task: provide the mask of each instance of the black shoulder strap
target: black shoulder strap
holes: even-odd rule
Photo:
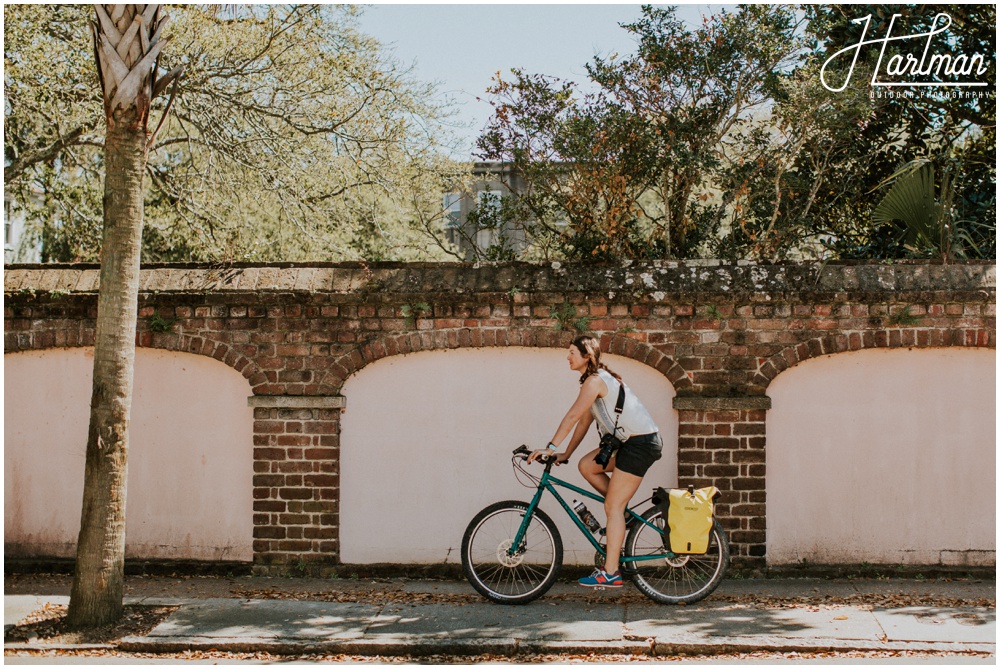
[[[622,413],[625,400],[625,388],[623,382],[619,381],[619,390],[615,408],[615,421],[614,428],[612,432],[613,436],[617,436],[618,425],[621,413]]]
[[[622,413],[625,400],[625,388],[623,382],[619,381],[619,390],[616,405],[614,410],[616,414],[620,415]]]

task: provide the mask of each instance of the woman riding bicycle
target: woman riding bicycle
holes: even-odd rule
[[[619,376],[600,361],[600,347],[597,338],[579,335],[569,346],[567,359],[572,370],[581,374],[579,395],[562,420],[547,448],[534,451],[528,458],[529,463],[543,456],[554,456],[558,465],[568,461],[587,433],[592,422],[596,419],[601,436],[612,433],[624,442],[604,467],[595,460],[601,449],[596,449],[582,457],[578,465],[582,476],[605,498],[607,551],[605,566],[578,582],[586,587],[622,588],[622,579],[619,569],[619,559],[626,532],[625,510],[650,466],[662,456],[662,445],[657,426],[648,412]],[[625,388],[624,404],[620,414],[616,416],[616,406],[621,386]],[[557,446],[572,432],[565,452],[556,453]]]

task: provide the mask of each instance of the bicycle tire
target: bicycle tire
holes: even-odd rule
[[[555,582],[562,564],[563,550],[561,538],[553,521],[542,511],[536,507],[522,543],[523,549],[514,555],[508,555],[506,551],[510,546],[529,505],[520,501],[501,501],[486,507],[475,516],[468,526],[463,537],[461,554],[463,573],[476,591],[491,601],[502,604],[525,604],[543,595]]]
[[[704,599],[716,589],[724,577],[730,562],[728,539],[720,523],[715,519],[710,535],[708,551],[702,555],[678,555],[673,558],[627,563],[632,581],[640,592],[654,601],[664,604],[690,604]],[[628,557],[664,553],[663,535],[642,522],[630,529],[625,544],[625,553]],[[655,507],[643,514],[643,518],[662,529],[664,523],[659,509]]]

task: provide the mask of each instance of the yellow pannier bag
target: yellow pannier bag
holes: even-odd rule
[[[692,486],[687,489],[657,489],[655,496],[662,513],[666,516],[669,533],[669,550],[678,554],[703,554],[707,552],[714,519],[714,502],[720,493],[714,486],[696,489]]]

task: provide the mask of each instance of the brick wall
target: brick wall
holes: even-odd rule
[[[253,506],[255,562],[260,565],[327,562],[329,557],[339,554],[338,532],[339,518],[339,431],[340,410],[344,407],[342,398],[270,396],[256,396],[249,398],[254,412],[254,449]]]
[[[416,264],[205,267],[197,265],[150,266],[142,271],[137,345],[207,355],[235,368],[248,380],[254,396],[254,551],[257,565],[338,562],[338,476],[340,389],[347,378],[371,362],[392,355],[448,348],[508,346],[566,347],[578,329],[599,335],[605,351],[635,359],[663,373],[675,387],[680,421],[678,472],[682,485],[712,483],[724,491],[719,514],[731,535],[735,555],[751,562],[764,559],[766,522],[765,470],[767,387],[783,370],[812,357],[872,348],[965,346],[995,348],[995,265],[981,262],[950,264],[923,262],[766,265],[701,261],[613,265],[509,264],[484,266]],[[5,273],[5,352],[92,345],[96,303],[96,266],[10,266]]]
[[[770,403],[768,397],[724,398],[679,398],[673,403],[679,414],[678,457],[678,485],[700,487],[714,485],[722,492],[716,512],[731,541],[733,558],[751,561],[765,557],[766,468],[765,457],[766,432],[765,419]]]

